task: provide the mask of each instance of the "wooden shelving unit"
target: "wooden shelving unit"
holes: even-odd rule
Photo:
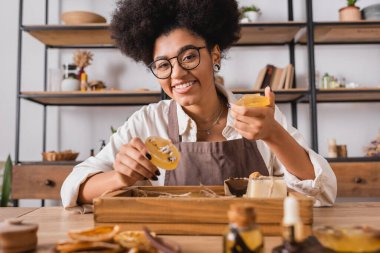
[[[295,37],[298,32],[305,26],[305,22],[257,22],[255,23],[241,24],[241,39],[235,44],[242,46],[246,45],[250,46],[255,45],[278,45],[290,43]]]
[[[278,90],[274,90],[276,103],[283,103],[296,102],[302,99],[309,94],[307,89],[298,88],[294,88],[296,89]],[[258,90],[240,89],[234,89],[231,91],[235,94],[240,94],[244,95],[245,94],[264,93],[263,89]]]
[[[161,100],[161,91],[114,91],[92,92],[84,92],[76,91],[74,92],[21,92],[21,98],[44,105],[59,106],[97,106],[138,105],[144,105],[157,102]]]
[[[373,44],[380,43],[380,21],[359,21],[357,22],[314,22],[315,29],[314,32],[314,40],[315,44],[358,44],[356,43],[364,44],[369,43]],[[307,43],[307,35],[305,29],[307,28],[303,28],[302,35],[299,42],[303,43]]]
[[[92,46],[113,45],[113,43],[109,29],[109,25],[106,24],[102,25],[90,25],[78,26],[56,25],[42,25],[24,26],[23,29],[25,31],[45,45],[53,47],[78,46]]]
[[[108,23],[103,25],[88,25],[78,26],[56,25],[42,25],[24,26],[23,30],[27,32],[42,43],[48,46],[54,47],[77,46],[97,46],[112,45],[115,43],[112,41]],[[241,32],[242,36],[240,40],[236,43],[237,46],[242,45],[252,45],[285,44],[291,42],[295,36],[306,24],[302,22],[259,22],[257,23],[253,23],[241,24],[242,30]]]
[[[380,88],[357,88],[353,89],[343,88],[338,89],[321,89],[317,90],[317,101],[320,102],[380,102]]]

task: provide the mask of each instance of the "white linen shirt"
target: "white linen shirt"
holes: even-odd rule
[[[127,144],[133,137],[140,137],[143,141],[150,136],[159,136],[169,140],[168,131],[168,117],[169,107],[171,100],[162,100],[163,101],[143,107],[132,115],[110,138],[109,143],[94,157],[90,157],[81,163],[75,166],[73,170],[65,180],[61,189],[61,195],[63,206],[67,208],[78,206],[77,200],[80,185],[89,177],[98,173],[112,170],[115,157],[118,151],[123,144]],[[337,184],[335,175],[327,161],[324,158],[307,147],[303,138],[298,130],[288,124],[285,117],[276,105],[275,112],[275,120],[279,122],[288,132],[307,152],[314,168],[315,176],[315,180],[300,180],[295,176],[288,172],[282,163],[274,155],[264,141],[257,139],[257,146],[269,171],[269,175],[283,175],[288,187],[304,194],[315,198],[314,206],[329,206],[333,204],[335,200],[337,191]],[[178,103],[177,108],[179,133],[182,137],[182,142],[197,142],[197,127],[195,122],[187,115]],[[233,117],[228,110],[227,123],[222,133],[226,140],[231,140],[243,138],[233,127]],[[226,96],[227,100],[230,102],[235,100],[232,93],[228,91],[222,86],[217,84],[218,91]],[[158,178],[158,181],[150,181],[154,185],[164,185],[165,174],[165,170],[159,169],[161,174]]]

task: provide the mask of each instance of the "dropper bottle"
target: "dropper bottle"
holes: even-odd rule
[[[296,253],[301,252],[301,244],[303,240],[303,226],[302,222],[300,218],[299,205],[297,199],[293,197],[287,197],[284,201],[284,208],[283,229],[282,238],[283,236],[283,245],[277,247],[273,249],[272,253]]]

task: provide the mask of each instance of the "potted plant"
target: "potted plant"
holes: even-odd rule
[[[5,161],[4,169],[2,173],[2,184],[0,188],[0,207],[5,207],[9,206],[10,202],[11,191],[12,173],[12,161],[9,155],[6,162]]]
[[[339,20],[342,21],[357,21],[361,20],[361,16],[360,9],[359,7],[355,5],[357,1],[358,0],[347,0],[347,6],[340,9],[339,12]]]
[[[254,22],[258,20],[259,16],[260,14],[261,16],[261,9],[254,5],[249,5],[251,6],[244,6],[240,8],[240,14],[241,12],[240,21],[242,23]]]

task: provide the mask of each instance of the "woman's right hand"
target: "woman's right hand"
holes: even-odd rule
[[[154,181],[158,180],[157,176],[161,175],[158,168],[150,162],[151,156],[148,152],[145,145],[140,138],[133,138],[128,144],[122,145],[119,151],[116,156],[113,166],[116,172],[118,181],[124,186],[130,186],[134,185],[137,181],[150,179]]]

